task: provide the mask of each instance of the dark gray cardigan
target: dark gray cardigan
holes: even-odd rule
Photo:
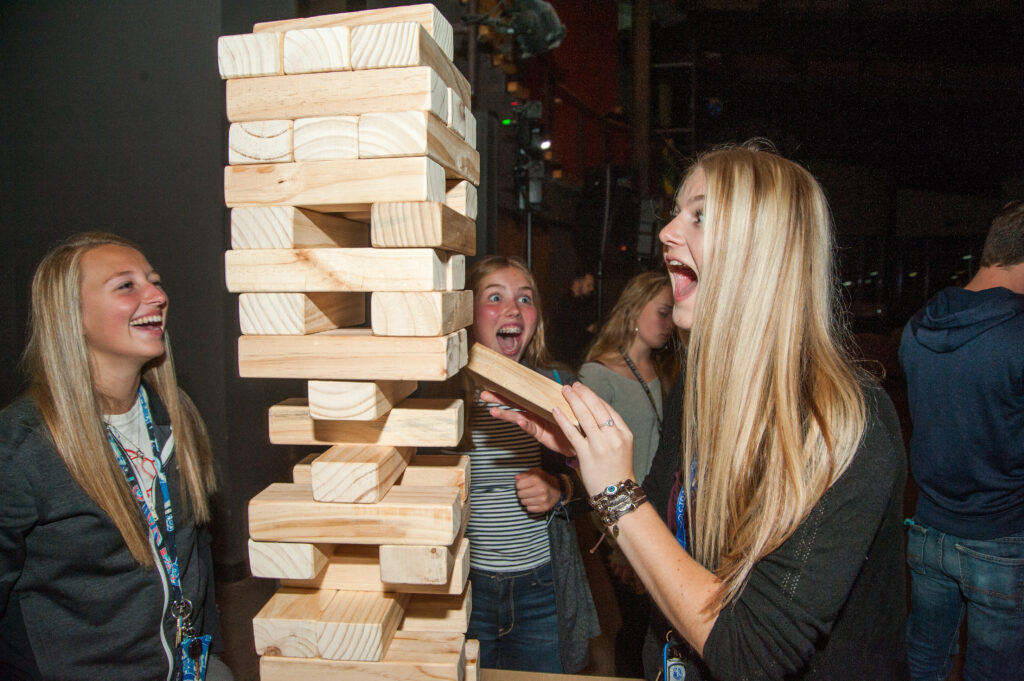
[[[0,412],[0,677],[7,679],[166,679],[169,665],[160,637],[161,630],[173,653],[175,625],[165,598],[165,576],[161,568],[143,569],[133,558],[111,519],[78,487],[55,450],[35,402],[23,397]],[[196,527],[189,505],[183,503],[174,451],[165,465],[175,518],[175,534],[183,590],[194,606],[197,629],[213,636],[213,650],[221,650],[219,622],[214,599],[210,535],[205,527]],[[149,390],[151,411],[161,446],[170,435],[169,417],[153,390]]]

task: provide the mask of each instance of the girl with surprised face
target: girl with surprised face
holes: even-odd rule
[[[470,579],[473,595],[473,605],[467,636],[480,641],[480,665],[490,668],[558,673],[579,671],[587,663],[589,639],[599,634],[596,613],[566,502],[582,487],[562,457],[541,447],[538,442],[514,425],[492,417],[488,410],[497,405],[479,400],[479,389],[465,370],[441,388],[446,396],[462,396],[466,407],[465,437],[457,450],[470,456],[470,515],[465,533],[470,540]],[[471,339],[562,383],[570,378],[557,368],[547,349],[539,294],[533,273],[517,258],[491,255],[477,262],[467,273],[467,286],[474,295],[474,320]]]

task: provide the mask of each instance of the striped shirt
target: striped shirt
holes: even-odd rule
[[[496,572],[522,571],[542,565],[550,560],[550,552],[546,514],[528,514],[516,494],[515,475],[541,465],[540,444],[514,424],[491,417],[487,411],[492,405],[476,401],[471,408],[470,493],[471,511],[466,533],[470,540],[470,564],[472,568]]]

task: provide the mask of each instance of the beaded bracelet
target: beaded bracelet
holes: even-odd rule
[[[641,487],[635,481],[628,479],[619,483],[610,485],[600,492],[590,497],[589,502],[602,522],[608,529],[613,538],[617,538],[619,533],[617,522],[624,515],[635,510],[648,500],[646,495]]]

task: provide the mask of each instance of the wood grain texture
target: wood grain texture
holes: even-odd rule
[[[465,646],[465,660],[464,681],[479,681],[480,676],[479,667],[479,641],[475,639],[466,639]],[[271,681],[267,679],[264,681]]]
[[[358,159],[358,116],[329,116],[299,119],[294,122],[294,158],[298,161],[343,159]]]
[[[405,631],[442,632],[465,633],[468,628],[472,605],[472,587],[469,583],[464,593],[456,596],[419,594],[411,596],[405,609],[404,617],[400,628]]]
[[[367,113],[358,118],[359,158],[372,159],[424,156],[434,161],[446,170],[446,177],[452,177],[478,184],[480,180],[480,154],[448,127],[443,120],[430,112],[416,111],[388,113]]]
[[[283,34],[283,71],[287,74],[313,73],[332,71],[351,70],[350,35],[351,28],[345,26],[331,26],[292,30]]]
[[[349,591],[339,591],[320,615],[316,625],[319,656],[324,659],[359,661],[381,661],[402,619],[409,596],[402,594]]]
[[[379,555],[381,580],[388,583],[441,585],[449,583],[465,531],[464,524],[455,540],[449,545],[381,545]],[[464,520],[468,521],[469,513],[464,514]]]
[[[448,115],[445,122],[454,133],[466,140],[466,106],[460,94],[449,87],[448,98]],[[475,142],[469,146],[475,150]]]
[[[471,89],[467,79],[458,70],[427,30],[415,22],[394,22],[390,23],[376,23],[353,27],[351,35],[351,57],[353,69],[381,69],[420,66],[430,66],[450,88],[465,102],[470,102]]]
[[[239,296],[240,327],[243,334],[271,335],[304,335],[363,324],[366,318],[365,293],[247,293]]]
[[[445,204],[437,202],[380,202],[373,205],[371,211],[371,243],[376,248],[389,248],[431,247],[473,256],[476,251],[476,226],[475,221]]]
[[[315,500],[324,502],[375,503],[381,499],[406,468],[414,452],[412,447],[393,447],[366,445],[334,445],[311,463],[312,492]]]
[[[292,205],[328,212],[340,211],[381,201],[442,201],[445,194],[445,170],[435,162],[425,157],[405,157],[401,158],[375,158],[227,166],[224,174],[225,202],[230,207],[249,205]]]
[[[475,343],[471,348],[467,369],[472,372],[480,384],[507,398],[512,402],[554,423],[551,411],[556,406],[575,424],[577,423],[574,413],[561,392],[561,385],[479,343]]]
[[[465,180],[448,182],[445,199],[446,205],[462,215],[474,220],[477,218],[478,203],[476,186]]]
[[[399,484],[407,484],[415,486],[455,486],[459,488],[461,498],[465,500],[468,494],[470,474],[470,460],[468,455],[452,454],[416,454],[403,474]]]
[[[291,206],[234,207],[231,211],[231,240],[233,249],[292,249],[350,247],[365,247],[369,245],[369,229],[365,222],[358,222],[345,218]]]
[[[376,336],[440,336],[450,334],[471,325],[473,321],[473,292],[468,290],[440,292],[374,292],[371,297],[371,327]]]
[[[449,256],[445,253],[428,249],[319,248],[315,249],[261,249],[231,250],[225,252],[226,285],[230,292],[330,292],[413,291],[446,290],[449,286],[449,260],[461,257],[464,266],[464,255]],[[464,279],[457,287],[464,285]]]
[[[415,454],[397,484],[407,484],[413,486],[453,486],[459,488],[461,501],[465,501],[468,497],[470,470],[469,456],[462,454]],[[311,453],[292,467],[292,482],[311,485],[311,463],[321,453]]]
[[[430,111],[441,117],[447,116],[447,86],[437,73],[428,67],[419,66],[398,69],[331,72],[247,78],[234,78],[225,82],[226,114],[230,122],[276,119],[296,119],[321,116],[354,115],[377,112],[422,110]]]
[[[229,126],[229,165],[241,164],[289,162],[294,160],[292,149],[292,120],[270,120],[234,123]]]
[[[301,658],[315,657],[318,653],[316,624],[320,615],[333,599],[336,592],[329,590],[294,589],[285,587],[278,590],[268,601],[253,619],[254,640],[257,654],[265,654]]]
[[[433,632],[409,632],[397,631],[380,662],[338,661],[319,658],[297,659],[265,655],[260,660],[260,681],[338,681],[342,679],[357,679],[361,681],[464,681],[463,671],[466,664],[464,638],[461,634]]]
[[[282,62],[282,54],[280,36],[275,34],[242,34],[218,37],[218,64],[221,77],[227,79],[274,75],[283,73]]]
[[[286,541],[316,543],[387,544],[428,544],[452,542],[461,525],[463,508],[456,488],[395,486],[376,504],[327,503],[313,500],[311,486],[292,483],[273,483],[248,502],[250,538],[260,541]]]
[[[365,10],[257,23],[253,28],[253,33],[274,32],[283,32],[310,28],[334,26],[344,26],[353,27],[362,25],[401,22],[417,22],[427,30],[444,52],[448,59],[453,59],[453,27],[433,4],[418,4],[406,6]]]
[[[313,579],[325,568],[334,549],[334,545],[328,544],[295,543],[279,542],[259,542],[249,539],[248,547],[250,571],[253,577],[280,579],[284,578],[299,579]]]
[[[371,421],[343,421],[315,420],[310,417],[308,407],[301,399],[287,400],[271,407],[269,415],[269,429],[270,441],[275,444],[296,444],[309,445],[332,444],[372,444],[387,446],[451,447],[457,445],[462,436],[463,400],[429,399],[417,399],[409,398],[380,419]]]
[[[382,418],[395,406],[415,391],[418,385],[417,381],[377,381],[369,382],[312,380],[307,383],[307,395],[310,415],[313,419],[366,421]]]
[[[464,112],[465,122],[465,129],[464,138],[471,147],[475,149],[477,148],[477,122],[475,117],[467,107]]]
[[[368,335],[369,330],[346,330],[342,329],[303,336],[241,336],[238,345],[240,377],[358,380],[411,380],[442,381],[455,374],[466,363],[462,357],[467,342],[465,330],[442,337],[403,338]],[[344,422],[318,421],[318,429],[322,424],[325,433],[336,427],[326,424],[341,424],[337,427],[352,427],[359,431],[386,428],[387,423],[367,422]],[[419,420],[409,413],[395,420]],[[449,404],[450,400],[428,402],[435,406]],[[390,445],[403,445],[416,443],[381,442]],[[448,420],[446,416],[437,413],[436,418]],[[415,404],[425,405],[429,403],[420,401]]]
[[[469,540],[463,536],[459,543],[449,582],[443,585],[385,583],[380,579],[379,556],[379,546],[337,545],[325,568],[316,578],[305,580],[283,580],[281,585],[299,588],[318,589],[342,589],[372,591],[386,591],[404,593],[425,593],[457,595],[463,593],[468,583],[469,567]]]

